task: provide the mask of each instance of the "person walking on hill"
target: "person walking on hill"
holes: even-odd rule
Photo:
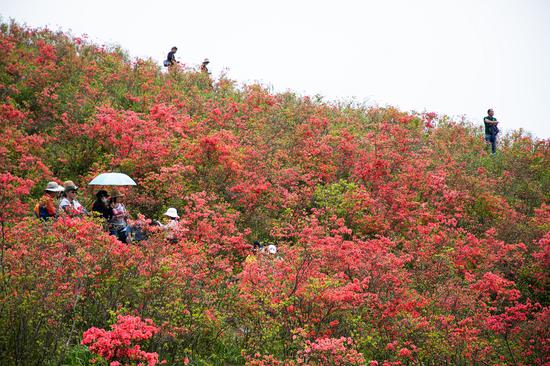
[[[35,205],[34,210],[36,217],[42,219],[46,221],[52,218],[56,218],[58,213],[54,200],[58,195],[59,193],[64,191],[64,188],[60,186],[57,182],[52,181],[48,183],[45,189],[44,195],[40,198],[39,202]]]
[[[487,111],[488,115],[484,118],[485,132],[485,141],[491,144],[491,148],[492,154],[496,154],[496,137],[499,132],[497,119],[494,116],[494,112],[492,108]]]
[[[78,187],[74,183],[73,181],[69,180],[64,182],[64,196],[61,200],[59,206],[59,211],[66,215],[70,217],[81,217],[89,214],[87,211],[80,203],[76,198],[77,196]]]
[[[208,71],[207,65],[211,62],[209,62],[208,58],[205,58],[200,67],[200,71],[203,73],[210,74],[209,69]]]
[[[172,47],[170,52],[168,53],[167,58],[164,62],[164,66],[169,67],[176,65],[178,62],[175,57],[175,53],[177,52],[177,47],[173,46],[175,47]]]

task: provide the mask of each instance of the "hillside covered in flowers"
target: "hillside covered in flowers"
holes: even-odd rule
[[[395,109],[326,102],[289,93],[276,94],[259,85],[240,86],[225,77],[213,81],[207,73],[175,67],[168,72],[150,60],[132,59],[118,47],[103,46],[60,32],[32,29],[13,23],[2,23],[0,33],[0,360],[2,365],[466,365],[544,365],[550,363],[550,301],[548,296],[550,259],[550,140],[535,139],[518,132],[502,136],[496,156],[487,152],[480,123],[476,125],[429,113],[407,113]],[[33,208],[48,182],[72,180],[80,187],[78,198],[89,210],[96,190],[86,184],[99,173],[111,171],[127,173],[138,185],[124,189],[125,203],[133,219],[150,229],[146,240],[126,245],[107,233],[99,217],[65,218],[44,222],[33,215]],[[181,217],[173,241],[149,221],[159,219],[168,207],[177,208]],[[253,241],[276,244],[277,254],[253,252]]]

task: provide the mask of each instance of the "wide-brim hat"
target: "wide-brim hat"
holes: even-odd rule
[[[74,191],[78,190],[78,188],[74,183],[72,180],[69,180],[64,182],[64,189],[65,191],[69,191],[74,190]]]
[[[271,254],[276,254],[277,252],[277,247],[274,245],[272,244],[267,247],[267,251]]]
[[[203,64],[209,64],[210,62],[208,58],[206,58],[203,60]]]
[[[49,182],[48,182],[46,187],[45,190],[45,191],[56,192],[61,192],[65,190],[64,187],[60,186],[57,182],[53,181]]]
[[[172,218],[176,218],[178,219],[180,218],[177,212],[176,208],[168,208],[164,215]]]
[[[111,198],[122,197],[126,196],[125,195],[119,191],[115,190],[113,190],[111,194]]]

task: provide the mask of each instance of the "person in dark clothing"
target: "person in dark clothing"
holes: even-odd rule
[[[209,70],[208,70],[207,66],[209,63],[209,61],[207,57],[202,63],[200,69],[201,72],[209,74]]]
[[[164,63],[164,65],[168,67],[170,66],[174,66],[174,65],[179,62],[175,59],[175,54],[177,51],[177,47],[172,47],[170,52],[169,52],[167,56],[167,60]]]
[[[104,190],[99,190],[96,194],[96,199],[93,204],[92,211],[99,213],[105,220],[109,221],[112,217],[112,209],[109,204],[109,194]]]
[[[498,122],[494,116],[494,112],[492,108],[487,111],[488,115],[484,118],[485,132],[485,141],[491,144],[492,155],[496,153],[496,135],[498,134],[499,130],[497,126]]]

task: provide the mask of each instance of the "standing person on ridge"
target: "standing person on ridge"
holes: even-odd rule
[[[172,47],[170,52],[168,53],[167,58],[164,62],[164,66],[168,67],[173,66],[178,63],[179,63],[175,58],[175,54],[177,51],[177,47],[173,46],[175,47]]]
[[[491,148],[492,154],[496,154],[496,136],[499,132],[497,119],[494,116],[494,112],[492,108],[487,111],[488,115],[484,118],[485,132],[485,141],[491,144]]]
[[[208,58],[205,58],[200,67],[200,71],[207,74],[210,74],[208,69],[207,66],[209,63],[209,62]]]

